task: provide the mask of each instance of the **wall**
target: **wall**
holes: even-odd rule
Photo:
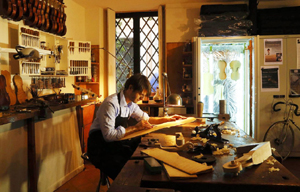
[[[80,157],[81,151],[79,140],[76,113],[73,108],[67,110],[59,111],[54,114],[50,114],[49,118],[43,121],[36,122],[36,142],[37,164],[39,176],[38,181],[38,191],[47,191],[51,192],[60,186],[69,179],[77,174],[83,167],[83,162]],[[19,122],[0,125],[0,191],[13,191],[27,192],[28,187],[27,168],[27,133],[23,121],[17,121]],[[77,40],[86,40],[85,19],[85,8],[71,0],[65,0],[67,19],[66,23],[68,30],[65,38]],[[9,28],[12,26],[24,25],[22,21],[18,22],[9,21],[0,17],[0,47],[7,48],[12,48],[9,41],[10,37]],[[0,70],[10,70],[10,64],[7,52],[0,54]],[[74,83],[74,77],[66,77],[67,88],[62,88],[62,92],[74,92],[74,88],[70,85]],[[24,88],[28,93],[27,89],[31,80],[27,77],[23,77]],[[50,89],[46,92],[52,92]]]

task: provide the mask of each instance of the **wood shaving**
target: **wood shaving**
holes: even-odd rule
[[[268,160],[265,162],[269,165],[274,165],[274,162],[270,160]]]
[[[201,154],[199,155],[194,156],[191,158],[195,159],[199,159],[203,157],[203,154]]]
[[[279,171],[281,169],[272,167],[270,169],[269,167],[269,172]]]

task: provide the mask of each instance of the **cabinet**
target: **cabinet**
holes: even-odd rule
[[[12,67],[11,73],[17,73],[21,75],[25,78],[29,77],[31,82],[31,86],[40,89],[49,89],[66,87],[65,81],[65,77],[70,76],[88,76],[91,72],[91,65],[90,58],[91,46],[90,42],[73,40],[68,40],[63,37],[58,36],[19,24],[20,25],[9,25],[17,31],[15,34],[17,41],[17,45],[21,46],[21,50],[25,48],[31,48],[39,52],[40,58],[30,59],[31,58],[19,59],[16,65]]]
[[[88,56],[89,61],[91,64],[90,70],[88,72],[87,76],[81,76],[79,75],[75,77],[75,84],[85,89],[88,89],[99,95],[99,45],[91,45],[91,49],[89,57]],[[75,94],[77,95],[81,94],[81,92],[77,90],[75,90]]]
[[[183,104],[186,108],[186,112],[189,114],[194,114],[194,107],[195,99],[193,93],[193,77],[193,62],[193,56],[191,50],[186,51],[185,47],[186,43],[184,42],[180,42],[176,43],[167,43],[167,71],[171,92],[179,94],[182,98]]]
[[[194,113],[193,91],[193,62],[192,64],[193,58],[192,51],[187,51],[189,52],[183,51],[182,58],[182,69],[183,73],[182,80],[183,78],[182,84],[183,82],[182,89],[182,94],[181,94],[183,102],[183,105],[185,105],[187,109],[187,113]]]

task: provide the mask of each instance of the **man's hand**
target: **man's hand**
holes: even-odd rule
[[[152,124],[159,124],[167,122],[174,121],[182,119],[184,119],[188,118],[180,115],[171,115],[173,116],[163,117],[150,117],[149,122]]]
[[[124,136],[128,136],[127,135],[137,131],[148,129],[151,129],[153,127],[147,120],[143,120],[139,122],[136,125],[127,127],[125,130],[126,130],[126,132]]]
[[[135,125],[135,126],[137,130],[151,129],[153,127],[147,120],[143,120],[139,122]]]
[[[169,116],[173,119],[179,120],[183,119],[187,119],[187,117],[175,114],[176,115]]]

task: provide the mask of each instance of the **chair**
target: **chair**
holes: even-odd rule
[[[107,185],[108,188],[110,188],[110,182],[107,175],[99,169],[100,171],[100,179],[97,186],[96,192],[99,192],[100,190],[100,185]],[[89,161],[89,157],[87,153],[83,153],[81,156],[81,158],[87,161]]]

